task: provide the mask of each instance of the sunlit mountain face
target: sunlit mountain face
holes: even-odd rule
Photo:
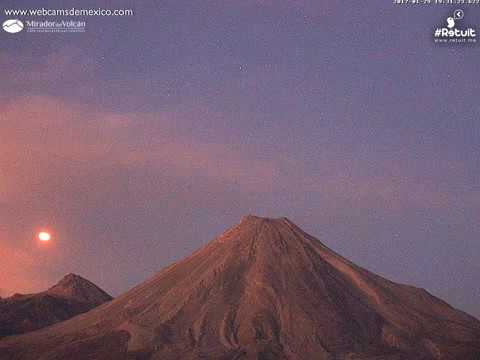
[[[247,216],[237,225],[229,229],[190,256],[163,269],[154,276],[116,299],[87,313],[44,330],[0,342],[0,358],[38,359],[58,359],[68,355],[72,359],[206,359],[289,359],[293,360],[368,359],[477,359],[480,352],[480,322],[419,288],[392,282],[358,266],[337,254],[285,218],[275,219]]]

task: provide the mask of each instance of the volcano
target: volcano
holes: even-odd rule
[[[395,283],[369,272],[340,256],[285,218],[275,219],[247,216],[239,223],[188,257],[163,269],[153,277],[117,298],[86,313],[48,328],[0,341],[0,359],[150,359],[173,360],[215,359],[232,360],[248,359],[329,360],[365,359],[400,360],[454,359],[471,360],[480,359],[480,322],[419,288]]]
[[[45,291],[34,294],[16,294],[10,297],[4,299],[0,299],[0,337],[23,333],[39,329],[70,318],[78,314],[86,312],[97,306],[113,299],[112,297],[91,282],[75,274],[68,274],[59,281],[56,285]]]

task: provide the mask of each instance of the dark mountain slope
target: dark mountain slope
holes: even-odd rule
[[[47,326],[70,318],[78,314],[83,313],[105,302],[112,300],[112,297],[89,281],[77,275],[69,274],[63,278],[60,282],[48,290],[40,293],[24,295],[18,294],[8,298],[0,299],[0,337],[23,333],[42,328]]]

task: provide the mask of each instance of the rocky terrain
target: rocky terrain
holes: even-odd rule
[[[343,258],[285,218],[273,219],[246,216],[241,222],[188,257],[165,268],[148,280],[115,299],[86,313],[48,328],[0,341],[0,359],[121,359],[183,360],[206,359],[364,360],[428,360],[432,359],[459,360],[480,360],[480,321],[454,308],[420,288],[394,283],[364,269]]]
[[[77,275],[69,274],[54,286],[43,292],[35,294],[16,294],[7,298],[0,299],[0,337],[19,334],[39,329],[70,318],[78,314],[83,313],[95,307],[108,301],[112,300],[112,297],[89,281]]]

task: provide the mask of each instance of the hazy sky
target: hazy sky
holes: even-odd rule
[[[439,46],[433,43],[432,33],[453,12],[450,6],[398,7],[386,1],[252,0],[195,1],[115,2],[115,7],[134,8],[133,17],[88,18],[86,33],[0,33],[0,287],[3,293],[36,291],[51,285],[69,271],[81,274],[117,296],[172,261],[184,257],[249,213],[269,217],[285,216],[347,258],[387,278],[425,288],[459,308],[480,317],[480,178],[480,66],[480,46]],[[480,7],[465,7],[465,23],[480,27]],[[34,238],[41,227],[53,231],[53,242],[41,245]],[[38,1],[1,1],[4,8],[39,7]],[[73,1],[44,2],[40,6],[71,8]],[[108,7],[108,3],[81,1],[76,7]]]

